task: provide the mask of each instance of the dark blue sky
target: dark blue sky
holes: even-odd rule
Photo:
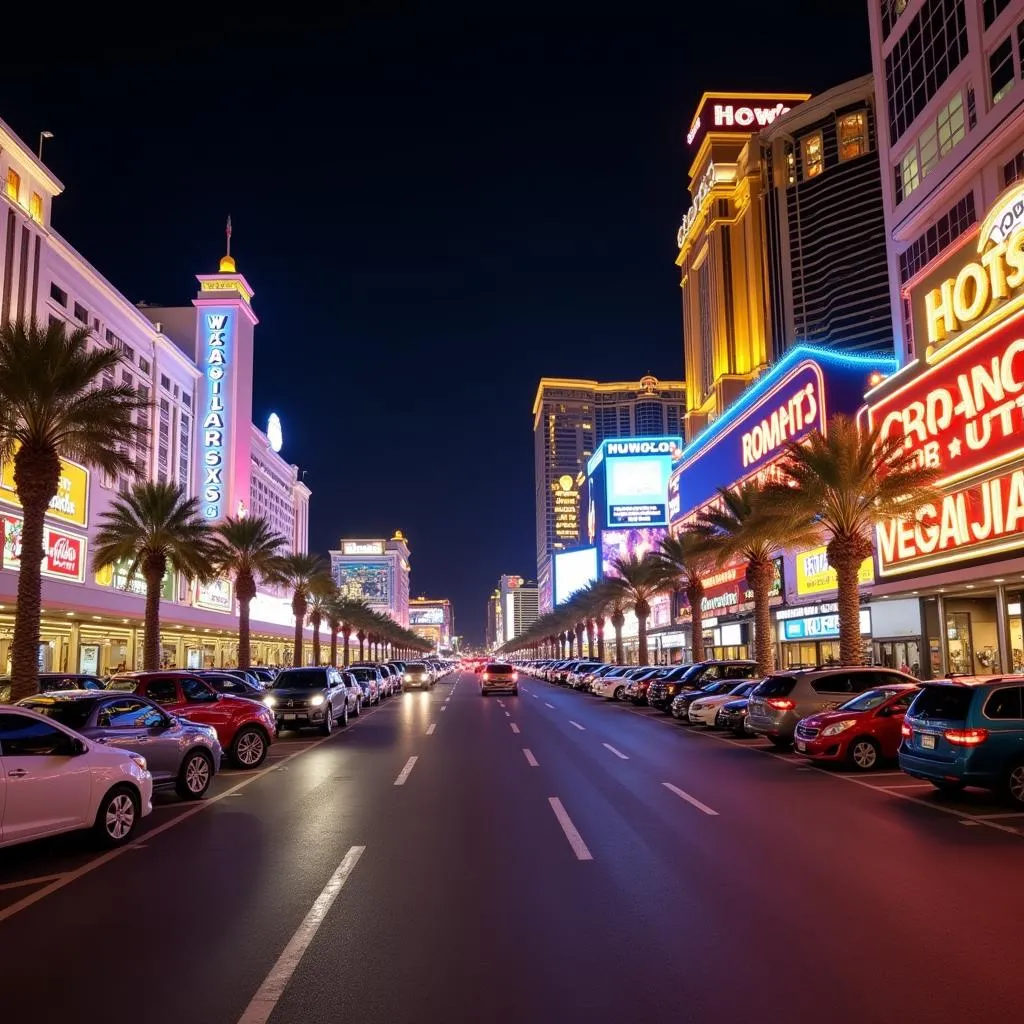
[[[177,10],[144,30],[100,31],[89,9],[0,67],[0,114],[30,145],[47,128],[46,161],[67,186],[54,208],[54,226],[132,300],[185,305],[195,292],[194,273],[215,270],[230,212],[238,265],[255,289],[258,315],[255,418],[278,410],[284,424],[285,456],[305,470],[312,490],[310,546],[324,552],[342,536],[383,536],[400,527],[411,540],[414,593],[453,599],[458,631],[482,641],[486,596],[502,572],[535,576],[531,402],[541,375],[679,378],[683,369],[674,236],[687,196],[685,133],[703,89],[823,89],[870,70],[864,0],[836,0],[829,4],[676,4],[677,16],[626,20],[602,15],[600,5],[548,4],[510,19],[464,14],[451,5],[407,5],[384,17],[381,5],[359,5],[315,22],[244,21],[246,8]]]

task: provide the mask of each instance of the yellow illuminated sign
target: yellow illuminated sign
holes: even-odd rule
[[[571,475],[564,474],[552,485],[553,493],[554,529],[556,538],[574,541],[578,540],[580,531],[579,493],[574,487],[574,481]]]
[[[223,278],[202,280],[200,286],[201,292],[238,292],[248,304],[251,302],[252,294],[242,283],[240,278],[233,277],[226,279]]]
[[[60,476],[57,493],[50,503],[47,515],[55,519],[85,527],[88,522],[89,471],[80,465],[61,459],[60,464]],[[0,466],[0,502],[21,508],[14,481],[14,466],[12,461]]]
[[[828,561],[826,547],[822,546],[796,555],[797,594],[802,596],[834,591],[838,588],[837,574]],[[858,585],[868,584],[874,581],[873,560],[869,557],[862,562],[858,574]]]

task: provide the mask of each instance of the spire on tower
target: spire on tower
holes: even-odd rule
[[[226,255],[220,260],[219,269],[220,273],[234,273],[236,269],[235,261],[231,255],[231,243],[232,227],[231,218],[229,214],[226,224]]]

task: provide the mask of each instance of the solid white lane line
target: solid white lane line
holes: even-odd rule
[[[238,1024],[266,1024],[285,990],[305,952],[315,936],[330,909],[364,851],[365,846],[352,846],[336,869],[239,1019]]]
[[[559,798],[555,797],[549,797],[549,802],[560,825],[578,860],[585,861],[593,860],[593,857],[577,829],[569,817]]]
[[[549,708],[550,709],[554,709],[555,707],[554,705],[547,702],[545,702],[545,706]]]
[[[512,722],[510,725],[511,729],[515,734],[519,734],[520,731],[516,723]]]
[[[707,815],[712,816],[718,816],[718,812],[709,807],[679,788],[668,782],[661,783],[668,789],[693,806]]]
[[[426,730],[426,735],[432,735],[436,727],[436,723],[431,723]]]
[[[411,756],[408,760],[396,779],[393,786],[400,786],[404,785],[418,759],[418,756]]]
[[[529,748],[523,748],[523,752],[528,764],[532,767],[538,767],[539,764],[532,752]]]
[[[605,742],[606,743],[601,744],[616,756],[621,759],[629,759],[629,756],[623,753],[610,744]]]
[[[571,719],[569,724],[581,731],[585,731],[585,727],[578,723],[572,720]]]

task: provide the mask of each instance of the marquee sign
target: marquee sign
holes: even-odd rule
[[[383,555],[385,551],[385,546],[384,541],[342,541],[342,550],[344,555]]]
[[[64,581],[83,582],[85,573],[87,541],[85,537],[73,535],[46,525],[43,534],[44,555],[40,572],[45,576]],[[0,524],[3,540],[1,564],[4,568],[17,570],[21,568],[23,521],[22,516],[11,513],[0,513]]]
[[[754,594],[746,579],[747,563],[739,562],[727,566],[710,575],[705,581],[705,591],[701,604],[704,617],[724,615],[739,612],[754,601]],[[773,603],[782,599],[783,583],[783,561],[780,556],[773,561],[775,573],[770,592],[770,599]],[[683,621],[691,621],[692,614],[684,592],[680,604],[680,616]]]
[[[226,454],[229,435],[229,411],[225,403],[226,393],[226,372],[230,357],[230,340],[233,327],[231,309],[207,310],[203,314],[206,341],[204,358],[206,385],[205,403],[203,413],[201,453],[203,465],[201,504],[204,517],[211,520],[221,519],[226,513]]]
[[[706,93],[702,96],[686,138],[687,144],[692,147],[698,144],[708,132],[755,134],[770,125],[796,105],[809,97],[808,93],[784,93],[776,94],[754,93]]]

